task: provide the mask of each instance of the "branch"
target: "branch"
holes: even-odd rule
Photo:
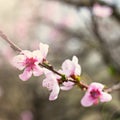
[[[110,93],[114,91],[120,90],[120,83],[117,84],[112,86],[111,88],[105,89],[105,93],[106,92]]]
[[[12,48],[16,51],[20,52],[23,50],[21,49],[14,43],[9,39],[8,38],[1,30],[0,32],[0,37],[4,39],[11,47]],[[39,65],[47,69],[60,76],[61,76],[63,79],[64,75],[60,73],[55,70],[54,70],[52,66],[47,66],[49,65],[44,64],[44,61],[43,64],[39,63]],[[70,81],[75,83],[75,84],[79,86],[83,89],[85,88],[86,90],[88,87],[88,86],[80,82],[78,82],[74,79],[75,80],[71,79],[70,80],[66,78],[65,79],[65,80],[61,82],[68,81]]]
[[[0,29],[0,37],[6,41],[11,47],[13,49],[16,51],[21,52],[23,50],[20,48],[9,39]]]

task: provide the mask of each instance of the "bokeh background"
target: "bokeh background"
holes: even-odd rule
[[[52,65],[58,70],[61,66],[62,62],[66,59],[71,59],[74,54],[79,58],[79,62],[82,68],[82,73],[83,81],[89,84],[96,81],[104,84],[109,87],[120,82],[120,0],[0,0],[0,29],[14,42],[23,49],[33,50],[38,49],[39,41],[50,45],[49,53],[47,58]],[[120,91],[116,91],[112,92],[113,99],[110,103],[101,104],[87,108],[81,107],[80,100],[84,94],[80,89],[76,87],[69,91],[62,91],[56,101],[51,102],[48,100],[49,94],[48,90],[41,85],[44,76],[40,77],[33,77],[29,80],[25,82],[21,81],[18,76],[22,72],[12,67],[11,62],[13,56],[18,54],[10,48],[9,44],[5,42],[1,37],[0,39],[0,120],[120,120]]]

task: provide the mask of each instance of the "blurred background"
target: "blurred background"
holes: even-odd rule
[[[62,62],[66,59],[71,59],[74,54],[79,58],[79,62],[82,68],[82,74],[84,82],[89,83],[96,81],[104,84],[109,87],[120,82],[120,0],[0,0],[0,30],[4,31],[10,39],[23,49],[33,50],[38,49],[39,41],[50,45],[49,53],[47,58],[52,65],[58,70],[61,66]],[[111,102],[94,106],[87,108],[81,107],[80,100],[84,94],[81,90],[76,87],[69,91],[60,92],[59,98],[55,101],[51,102],[48,100],[49,94],[48,90],[41,85],[44,76],[40,77],[33,77],[29,80],[25,82],[21,81],[18,76],[22,72],[12,67],[10,63],[13,56],[17,54],[16,52],[12,50],[8,44],[0,37],[0,104],[0,120],[120,120],[120,91],[116,91],[112,93],[113,99]]]

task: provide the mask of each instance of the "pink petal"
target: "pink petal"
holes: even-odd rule
[[[50,94],[49,99],[51,101],[55,100],[59,97],[58,96],[60,90],[59,86],[54,86],[54,88]]]
[[[46,76],[49,74],[53,74],[51,71],[45,68],[43,68],[43,71]]]
[[[62,91],[63,90],[69,90],[73,88],[74,83],[69,81],[68,82],[64,82],[63,84],[64,85],[60,87]]]
[[[48,51],[49,46],[46,44],[40,43],[39,46],[41,53],[42,54],[44,59],[46,58]]]
[[[39,61],[41,63],[43,59],[43,57],[40,50],[36,50],[32,52],[33,57],[37,59],[39,64]]]
[[[76,64],[78,64],[78,58],[75,56],[73,56],[72,61]]]
[[[64,61],[62,65],[62,68],[65,75],[69,77],[71,75],[74,73],[75,67],[74,63],[68,59]]]
[[[99,91],[103,91],[102,90],[104,87],[104,85],[100,83],[94,82],[90,84],[88,90],[89,91],[91,91],[91,89],[99,89]]]
[[[39,76],[43,74],[43,69],[37,65],[33,68],[33,75],[35,76]]]
[[[24,50],[20,53],[22,54],[29,58],[33,57],[32,54],[32,52],[27,50]]]
[[[12,65],[19,69],[19,70],[23,70],[25,68],[25,64],[24,64],[26,57],[23,55],[18,55],[14,57],[12,63]]]
[[[94,104],[95,100],[90,98],[90,94],[88,93],[87,92],[81,100],[81,105],[85,107],[88,107]]]
[[[32,71],[27,69],[28,68],[26,68],[23,73],[19,75],[20,79],[24,81],[27,81],[32,75]]]
[[[75,68],[74,74],[77,75],[79,75],[80,77],[81,73],[81,69],[80,65],[76,65]]]
[[[112,96],[110,94],[103,92],[101,96],[100,97],[100,101],[103,102],[107,102],[112,100]]]
[[[75,56],[73,56],[72,60],[73,64],[74,62],[75,68],[74,74],[76,75],[80,75],[81,73],[81,67],[78,63],[78,58]]]
[[[49,88],[47,89],[51,90],[55,87],[53,86],[58,86],[58,83],[56,79],[53,74],[47,74],[46,78],[43,80],[42,85],[44,87]]]

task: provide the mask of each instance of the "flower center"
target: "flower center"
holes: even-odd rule
[[[99,90],[97,89],[93,89],[90,93],[92,98],[95,99],[99,98],[100,94],[101,94]]]
[[[31,68],[32,69],[35,65],[35,63],[37,60],[33,58],[27,58],[25,62],[26,66]]]

